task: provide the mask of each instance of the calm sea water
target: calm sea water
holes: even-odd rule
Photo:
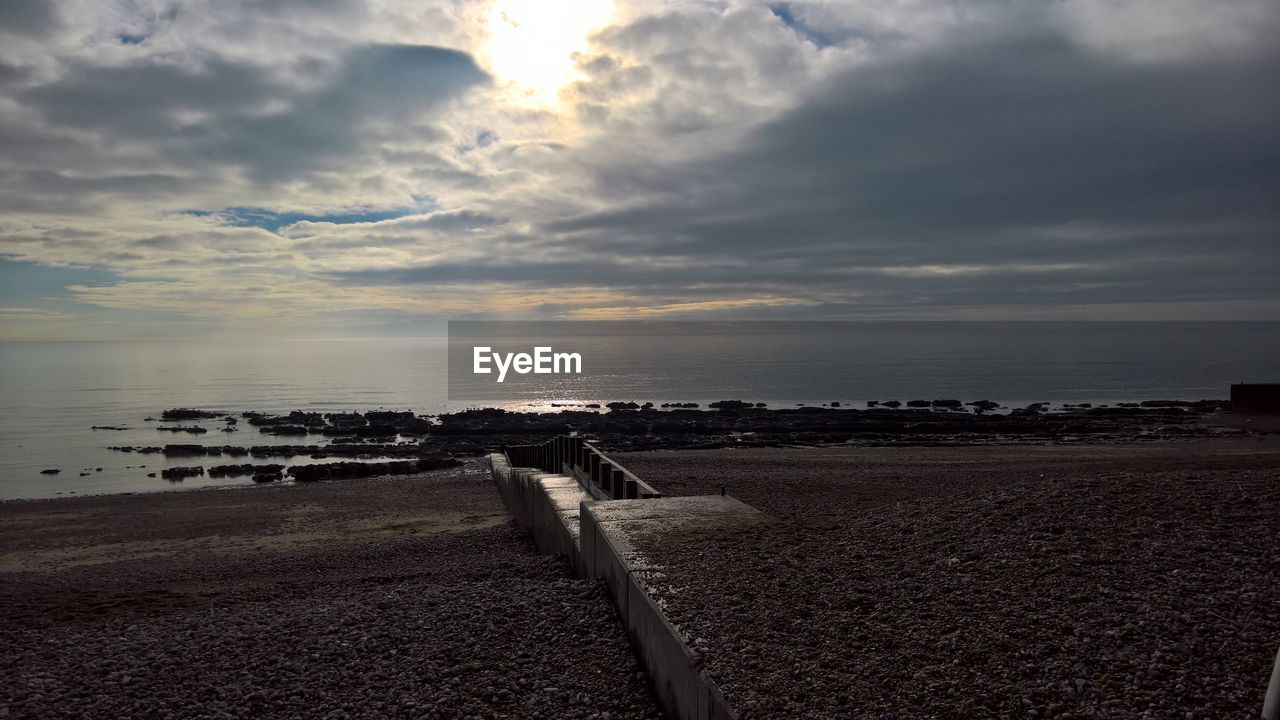
[[[862,405],[867,399],[991,399],[1014,406],[1038,401],[1103,403],[1129,400],[1226,398],[1232,382],[1280,381],[1280,323],[877,323],[848,326],[845,332],[657,339],[645,345],[647,352],[617,352],[602,360],[607,366],[577,381],[558,378],[540,385],[521,384],[505,400],[483,403],[513,408],[548,407],[551,402],[682,399],[699,402],[730,398],[768,402],[774,406],[837,401]],[[144,419],[176,406],[241,411],[409,409],[427,415],[478,404],[448,400],[447,347],[444,338],[424,339],[220,343],[0,343],[0,499],[74,494],[150,491],[236,482],[193,478],[177,485],[145,474],[194,461],[112,452],[106,446],[194,442],[243,445],[302,442],[296,438],[273,439],[242,423],[239,433],[222,434],[212,422],[207,435],[164,434]],[[90,430],[93,425],[125,426],[127,431]],[[61,468],[59,476],[40,475],[43,468]]]

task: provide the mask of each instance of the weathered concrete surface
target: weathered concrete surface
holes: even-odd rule
[[[720,691],[702,670],[702,660],[680,631],[671,624],[646,588],[646,579],[662,572],[634,548],[630,539],[640,534],[662,534],[695,526],[701,531],[739,532],[766,519],[762,513],[731,497],[713,496],[601,500],[598,486],[567,463],[564,476],[531,468],[512,468],[504,454],[490,455],[492,477],[507,507],[521,526],[529,529],[540,551],[564,554],[583,577],[603,577],[639,657],[651,678],[658,700],[668,714],[681,720],[725,720],[736,718]]]
[[[691,527],[708,532],[740,532],[766,520],[764,514],[729,496],[686,497],[583,502],[581,506],[581,570],[585,575],[603,577],[623,617],[623,621],[651,677],[660,702],[675,717],[702,720],[736,718],[720,691],[702,670],[702,658],[688,645],[688,639],[672,625],[646,588],[646,579],[660,575],[662,571],[634,547],[629,539],[641,534],[662,534]]]
[[[1262,714],[1263,720],[1280,720],[1280,650],[1278,650],[1275,660],[1268,689],[1264,699]]]
[[[499,454],[490,455],[492,477],[506,506],[521,526],[529,529],[539,550],[546,553],[557,553],[565,555],[575,567],[579,567],[579,504],[591,497],[573,478],[528,468],[511,468],[505,457]]]

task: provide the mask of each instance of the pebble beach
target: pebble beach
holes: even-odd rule
[[[764,512],[764,520],[739,531],[681,530],[633,539],[653,567],[648,586],[741,718],[1236,718],[1257,713],[1280,637],[1280,540],[1280,441],[1260,433],[1243,440],[976,446],[755,448],[616,453],[611,456],[668,495],[731,494]],[[1,717],[634,718],[663,717],[601,582],[576,578],[562,557],[538,555],[503,507],[481,460],[451,469],[391,476],[173,493],[124,494],[0,503]]]
[[[561,558],[537,555],[509,520],[483,469],[476,462],[455,470],[303,485],[0,503],[0,717],[43,718],[490,718],[654,718],[659,716],[615,612],[598,582],[575,579]]]
[[[671,620],[690,638],[710,674],[744,718],[1256,718],[1280,638],[1280,537],[1280,447],[1252,442],[1153,446],[747,450],[621,455],[628,468],[674,494],[696,494],[723,482],[732,493],[772,515],[772,521],[739,533],[689,532],[637,540],[639,549],[658,568],[649,582]]]

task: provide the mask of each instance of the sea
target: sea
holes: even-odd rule
[[[558,411],[562,405],[634,401],[706,403],[727,398],[768,403],[770,407],[833,404],[863,408],[869,400],[939,399],[992,400],[1013,408],[1034,402],[1107,404],[1125,401],[1227,399],[1232,382],[1280,382],[1280,322],[871,322],[812,327],[780,326],[776,332],[678,334],[644,339],[644,351],[611,352],[602,371],[514,384],[482,399],[449,399],[448,338],[114,342],[0,343],[0,500],[94,494],[183,490],[252,483],[249,479],[194,477],[175,484],[159,477],[162,468],[211,460],[116,452],[109,446],[150,446],[178,443],[254,445],[303,443],[301,438],[265,436],[241,420],[235,433],[222,433],[222,422],[168,423],[155,421],[166,408],[200,408],[236,414],[243,412],[410,410],[427,416],[485,405],[517,410]],[[158,426],[202,424],[210,431],[202,435],[164,432]]]

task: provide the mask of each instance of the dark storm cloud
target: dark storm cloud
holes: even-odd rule
[[[274,97],[288,98],[288,84],[274,80],[262,69],[251,65],[210,57],[198,65],[180,65],[168,60],[149,60],[116,66],[107,66],[82,62],[71,65],[57,81],[27,89],[18,96],[25,103],[39,110],[49,123],[69,128],[97,131],[114,138],[139,140],[175,138],[200,134],[205,128],[196,125],[185,129],[176,126],[175,116],[183,111],[221,116],[232,116],[257,110]]]
[[[57,28],[61,22],[57,9],[51,0],[4,0],[0,5],[0,35],[41,36]]]
[[[702,230],[704,225],[740,229],[761,219],[771,222],[760,238],[734,231],[734,245],[746,240],[769,244],[780,221],[811,233],[825,229],[840,237],[851,229],[902,234],[1076,220],[1097,215],[1120,221],[1171,212],[1173,217],[1267,211],[1277,183],[1280,142],[1273,130],[1280,115],[1280,97],[1267,90],[1280,67],[1274,56],[1252,63],[1135,66],[1111,64],[1058,41],[1049,40],[998,47],[968,47],[943,55],[858,69],[839,79],[808,104],[759,130],[745,152],[709,165],[684,166],[659,175],[605,169],[598,177],[617,194],[664,195],[663,201],[567,220],[548,226],[554,231],[577,232],[635,226],[690,229],[713,245],[724,240]]]
[[[338,68],[301,68],[315,87],[286,76],[252,64],[212,57],[191,66],[153,59],[119,66],[73,64],[58,81],[23,91],[19,97],[54,125],[102,133],[106,137],[143,143],[175,163],[196,159],[209,164],[236,166],[258,181],[295,179],[357,153],[376,140],[376,123],[409,123],[475,85],[487,81],[487,76],[466,53],[429,46],[395,45],[361,45],[347,54]]]
[[[405,122],[457,96],[470,87],[488,80],[486,75],[466,53],[428,46],[380,45],[363,47],[352,55],[336,80],[317,92],[300,98],[288,112],[242,119],[233,131],[235,141],[212,148],[219,155],[226,153],[251,165],[255,174],[265,179],[282,179],[321,165],[323,159],[337,155],[345,157],[369,146],[374,122],[389,123]]]
[[[827,280],[842,269],[960,265],[1112,264],[1105,288],[1069,282],[1077,273],[1036,274],[1037,279],[1057,282],[1058,301],[1088,302],[1101,292],[1111,296],[1275,297],[1267,276],[1277,270],[1280,180],[1280,97],[1269,89],[1280,71],[1277,55],[1141,64],[1096,54],[1052,36],[1018,41],[946,47],[928,55],[867,64],[837,78],[797,109],[759,129],[740,152],[714,160],[664,168],[599,167],[596,183],[610,198],[641,198],[617,209],[547,223],[545,229],[566,248],[577,246],[620,257],[677,256],[689,260],[688,281],[706,276],[708,264],[727,257],[759,265],[743,276],[753,282],[809,273],[809,290],[861,291],[867,282]],[[1231,277],[1222,291],[1188,291],[1205,259]],[[897,282],[904,298],[941,281],[922,276]],[[967,302],[954,286],[940,288],[936,303]],[[1022,302],[1016,288],[1004,287],[990,299]],[[1045,291],[1035,291],[1026,298],[1045,302]],[[684,273],[668,272],[669,281],[684,279]]]
[[[869,64],[843,74],[792,111],[756,130],[740,151],[708,161],[666,165],[597,165],[594,181],[616,209],[548,222],[532,238],[512,239],[516,262],[499,256],[336,275],[347,284],[391,285],[499,282],[541,287],[606,287],[644,299],[709,299],[767,293],[793,297],[856,297],[859,307],[927,307],[1275,299],[1280,186],[1280,99],[1268,89],[1280,70],[1276,56],[1140,65],[1097,54],[1050,35],[1017,41],[944,47],[930,54]],[[848,309],[849,303],[823,301],[826,308]]]

